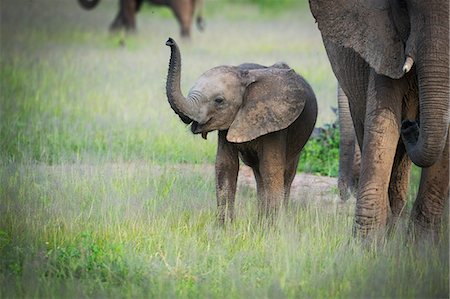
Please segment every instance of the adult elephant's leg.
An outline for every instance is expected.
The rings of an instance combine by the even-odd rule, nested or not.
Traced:
[[[404,209],[406,204],[412,161],[408,156],[403,142],[400,140],[397,146],[397,149],[390,181],[389,192],[389,200],[391,211],[391,216],[388,220],[391,225],[390,228],[393,228]],[[406,80],[410,82],[410,89],[403,100],[402,115],[402,119],[416,119],[418,116],[418,105],[417,88],[414,76],[414,74],[410,73],[405,75]]]
[[[369,82],[370,68],[368,64],[355,52],[351,49],[339,46],[324,37],[323,41],[334,73],[341,87],[348,99],[351,116],[357,140],[359,145],[363,144],[364,132],[364,128],[366,109],[367,87]]]
[[[408,87],[405,80],[394,80],[371,71],[369,82],[367,98],[360,179],[357,197],[354,228],[354,234],[364,237],[379,228],[385,227],[387,220],[388,188],[397,145],[400,135],[402,100],[404,94]]]
[[[353,188],[352,192],[354,192],[356,191],[359,180],[360,173],[361,159],[361,150],[355,135],[354,152],[353,164],[352,168],[353,178]]]
[[[125,29],[129,31],[135,31],[136,29],[136,21],[135,17],[137,9],[137,1],[135,0],[125,0],[123,1],[124,21],[125,25]]]
[[[389,200],[391,212],[390,224],[395,224],[397,220],[402,213],[406,204],[409,181],[412,162],[407,155],[403,142],[400,141],[398,144],[395,157],[390,180],[389,189]]]
[[[119,11],[116,17],[110,26],[110,31],[114,31],[122,29],[133,31],[136,27],[135,20],[135,15],[137,8],[137,4],[136,0],[119,0]]]
[[[122,6],[123,4],[123,0],[119,0],[119,10],[115,18],[111,24],[109,29],[111,30],[109,31],[114,31],[119,30],[124,27],[124,18]]]
[[[191,0],[191,1],[193,8],[193,12],[194,16],[195,14],[197,15],[196,20],[196,22],[198,30],[203,31],[205,28],[205,22],[203,18],[203,0]]]
[[[348,200],[353,189],[354,178],[353,175],[353,169],[355,154],[355,143],[357,143],[349,106],[348,99],[340,86],[338,86],[337,96],[338,100],[339,126],[340,135],[339,150],[339,168],[338,187],[341,200],[345,201]]]
[[[190,0],[180,0],[172,3],[171,6],[174,14],[180,26],[181,32],[181,36],[184,37],[189,38],[190,36],[190,29],[194,13],[194,3]]]
[[[218,136],[218,143],[215,167],[216,177],[216,193],[218,212],[218,220],[219,224],[224,225],[226,218],[226,211],[228,211],[228,217],[232,222],[234,219],[234,202],[237,183],[237,179],[239,168],[238,152],[234,145],[230,143],[226,140],[226,132],[222,131],[219,131]]]
[[[291,188],[291,186],[296,174],[298,163],[300,155],[298,154],[294,159],[287,164],[284,176],[284,198],[283,205],[287,210],[287,208],[289,204],[289,200]]]
[[[423,168],[422,171],[418,194],[412,210],[410,229],[413,229],[417,240],[426,237],[436,238],[438,235],[439,229],[442,224],[446,225],[446,221],[442,222],[442,218],[446,212],[445,206],[448,206],[449,190],[449,136],[447,135],[446,145],[442,154],[438,161],[435,164],[428,168]]]

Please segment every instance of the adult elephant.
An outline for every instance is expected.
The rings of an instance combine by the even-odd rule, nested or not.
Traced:
[[[419,192],[411,216],[417,232],[436,231],[441,221],[445,203],[448,199],[448,150],[449,106],[449,13],[448,0],[375,0],[371,1],[345,0],[309,0],[311,11],[318,24],[333,71],[348,98],[350,110],[358,141],[362,148],[361,172],[357,194],[354,228],[355,235],[365,236],[385,226],[388,220],[389,205],[394,219],[403,210],[406,198],[405,181],[409,179],[411,161],[423,168]]]
[[[181,28],[181,37],[190,37],[190,29],[195,13],[197,13],[197,18],[196,20],[199,30],[203,30],[204,26],[203,18],[201,13],[203,4],[203,0],[149,0],[150,3],[157,5],[169,6],[174,14]],[[142,4],[143,0],[119,0],[119,12],[110,26],[110,30],[113,31],[124,29],[128,31],[132,31],[136,30],[136,14],[139,10]],[[93,9],[101,0],[78,0],[81,6],[86,9]]]

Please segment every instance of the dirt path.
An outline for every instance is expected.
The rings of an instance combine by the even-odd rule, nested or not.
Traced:
[[[298,173],[294,179],[291,189],[291,200],[309,199],[331,201],[335,201],[339,200],[336,190],[337,186],[337,179],[332,177],[318,176],[306,173]],[[238,186],[247,186],[256,189],[256,183],[251,168],[244,165],[240,167],[238,179]]]

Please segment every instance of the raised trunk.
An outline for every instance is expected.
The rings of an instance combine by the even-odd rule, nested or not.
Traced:
[[[429,167],[435,163],[444,149],[449,120],[449,27],[449,13],[448,2],[444,1],[421,1],[410,3],[408,7],[411,17],[411,33],[407,45],[407,52],[415,57],[417,76],[419,85],[420,125],[410,121],[405,121],[402,126],[402,137],[409,156],[414,163],[421,167]]]
[[[184,123],[188,124],[192,122],[192,107],[183,95],[182,95],[180,86],[181,70],[181,55],[178,47],[175,41],[171,38],[169,38],[166,43],[166,45],[171,47],[171,54],[167,79],[166,86],[166,92],[169,103],[171,107],[179,116]]]

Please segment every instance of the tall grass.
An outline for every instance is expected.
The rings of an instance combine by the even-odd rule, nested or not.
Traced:
[[[168,12],[149,7],[138,15],[138,34],[125,37],[125,46],[120,46],[121,36],[108,35],[107,28],[116,12],[117,1],[104,1],[92,12],[82,11],[75,1],[18,1],[6,0],[1,2],[0,102],[0,298],[29,297],[102,297],[213,298],[354,297],[448,297],[448,232],[444,226],[441,243],[414,246],[405,240],[407,214],[393,234],[385,236],[386,242],[362,244],[351,237],[354,203],[317,202],[316,194],[302,193],[301,198],[294,198],[289,211],[270,229],[257,221],[255,190],[241,185],[237,195],[235,223],[221,229],[215,222],[214,168],[215,136],[206,141],[190,134],[173,113],[166,101],[164,88],[169,52],[164,43],[168,36],[178,37],[178,26]],[[217,65],[253,62],[269,65],[280,60],[287,62],[312,84],[319,102],[318,126],[335,121],[335,117],[329,106],[335,106],[335,82],[313,20],[307,11],[276,12],[273,17],[254,6],[235,3],[224,5],[207,2],[207,29],[205,33],[194,32],[192,41],[180,41],[183,58],[182,87],[185,92],[202,72]]]
[[[201,167],[174,168],[132,163],[131,164],[75,165],[71,164],[54,166],[37,165],[4,167],[1,174],[1,263],[2,293],[4,297],[114,296],[171,298],[226,297],[278,298],[283,297],[343,298],[390,297],[395,298],[444,297],[448,292],[448,237],[443,235],[443,241],[435,246],[407,246],[403,224],[385,243],[361,245],[351,237],[353,205],[314,202],[313,198],[293,202],[289,213],[283,216],[278,224],[268,229],[257,222],[254,191],[240,187],[237,197],[237,221],[223,229],[216,226],[213,177]]]

